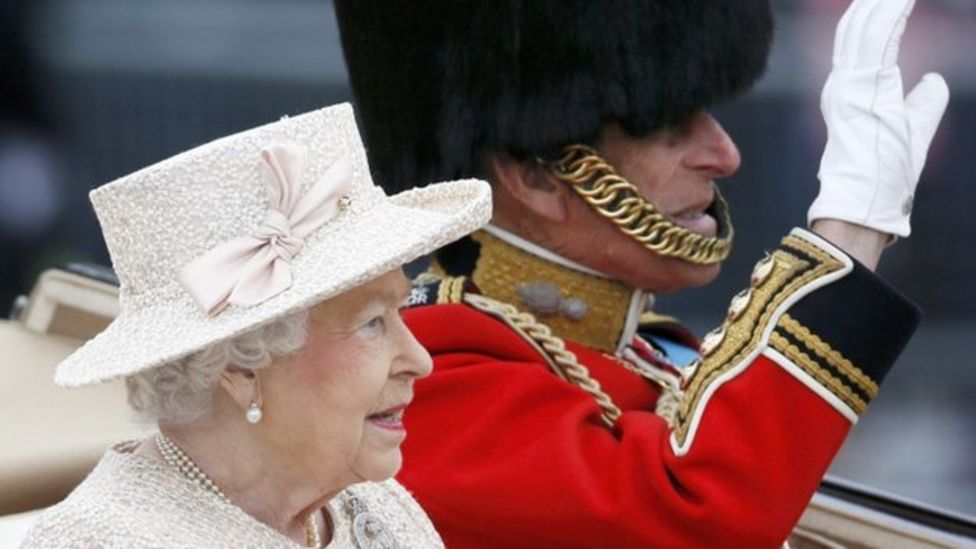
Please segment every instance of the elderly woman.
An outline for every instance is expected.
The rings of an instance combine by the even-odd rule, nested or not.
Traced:
[[[120,443],[108,451],[93,472],[67,499],[44,513],[26,540],[26,547],[141,547],[440,546],[440,538],[412,497],[390,477],[400,468],[404,411],[412,397],[412,382],[430,372],[431,360],[404,325],[398,313],[411,289],[399,266],[479,228],[490,216],[490,192],[483,181],[456,181],[388,197],[372,183],[350,106],[340,105],[264,126],[196,148],[95,190],[91,195],[121,284],[121,314],[110,327],[58,366],[57,383],[76,387],[124,377],[133,409],[159,425],[158,433],[145,440]]]

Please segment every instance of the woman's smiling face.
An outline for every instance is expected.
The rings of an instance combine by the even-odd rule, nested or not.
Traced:
[[[404,409],[413,397],[413,381],[429,374],[432,367],[430,356],[419,344],[400,318],[400,309],[410,291],[410,284],[400,268],[325,301],[309,311],[309,330],[307,343],[297,354],[283,358],[259,374],[264,413],[260,426],[285,462],[293,464],[317,483],[346,485],[367,480],[377,481],[389,478],[399,470],[402,460],[400,446],[406,435],[402,421]]]

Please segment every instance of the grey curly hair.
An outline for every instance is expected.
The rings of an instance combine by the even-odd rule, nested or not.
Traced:
[[[255,370],[266,367],[276,358],[298,352],[307,341],[308,311],[301,311],[255,329],[229,340],[218,343],[173,362],[125,378],[129,403],[141,421],[180,425],[191,423],[208,415],[211,409],[213,393],[219,375],[230,365]]]

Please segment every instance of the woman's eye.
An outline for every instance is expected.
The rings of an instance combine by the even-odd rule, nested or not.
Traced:
[[[372,331],[383,330],[385,327],[385,320],[383,316],[378,316],[371,319],[361,326],[363,327],[361,328]]]

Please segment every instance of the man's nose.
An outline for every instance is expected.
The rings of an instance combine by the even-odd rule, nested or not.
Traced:
[[[700,112],[693,120],[691,130],[688,135],[688,139],[691,149],[685,160],[687,166],[691,169],[704,173],[708,178],[715,179],[729,177],[737,171],[741,163],[741,157],[738,149],[733,140],[718,121],[710,114],[706,112]]]

